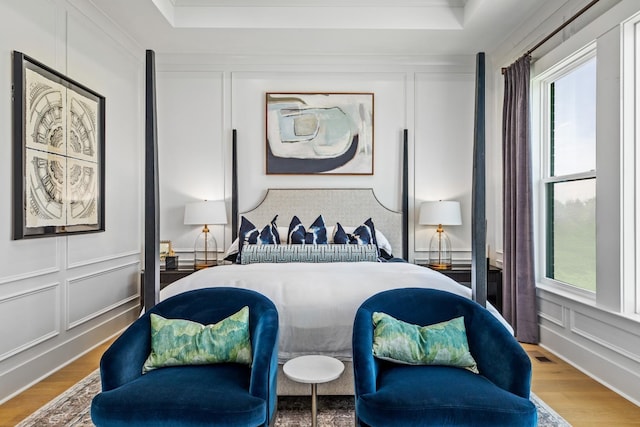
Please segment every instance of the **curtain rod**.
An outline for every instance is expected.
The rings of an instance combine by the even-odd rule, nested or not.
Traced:
[[[524,53],[522,56],[527,56],[536,50],[571,23],[597,3],[600,1],[598,0],[593,0],[585,6],[574,15],[570,18],[539,42],[533,47]],[[507,68],[503,67],[501,70],[503,75],[505,73]]]

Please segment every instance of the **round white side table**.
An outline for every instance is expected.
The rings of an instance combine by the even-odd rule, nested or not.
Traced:
[[[340,361],[332,357],[320,355],[308,355],[294,358],[286,362],[283,366],[283,371],[286,376],[292,380],[298,382],[311,384],[312,412],[312,427],[317,427],[317,384],[329,382],[339,378],[344,370],[344,364]]]

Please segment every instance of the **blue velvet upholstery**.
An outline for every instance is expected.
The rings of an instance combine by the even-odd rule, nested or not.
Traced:
[[[254,291],[236,288],[206,288],[183,293],[162,301],[138,319],[117,339],[103,355],[100,364],[102,391],[92,400],[91,417],[96,426],[266,426],[273,420],[277,401],[278,314],[274,304],[266,297]],[[253,362],[251,366],[227,363],[223,364],[170,367],[157,369],[142,375],[142,367],[150,352],[150,314],[155,313],[164,317],[186,319],[205,324],[215,323],[238,311],[244,306],[249,306],[249,323]]]
[[[366,300],[357,311],[353,331],[353,362],[355,382],[356,414],[359,424],[365,426],[511,426],[537,426],[537,413],[535,406],[529,399],[531,375],[530,359],[517,341],[489,311],[469,299],[444,291],[422,288],[405,288],[381,292]],[[372,355],[373,329],[372,314],[376,311],[383,312],[403,321],[423,326],[464,316],[469,349],[478,364],[479,375],[458,367],[403,365],[377,359]]]

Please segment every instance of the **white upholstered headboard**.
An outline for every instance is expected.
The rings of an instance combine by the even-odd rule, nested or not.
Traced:
[[[260,228],[269,223],[277,213],[278,217],[277,225],[281,227],[288,227],[292,217],[296,214],[305,226],[309,226],[319,215],[323,216],[327,227],[334,226],[338,221],[344,226],[358,226],[364,223],[367,219],[371,218],[377,230],[382,231],[389,241],[392,247],[394,256],[402,258],[403,238],[402,213],[390,210],[381,204],[371,188],[361,189],[354,189],[319,188],[315,189],[269,189],[261,203],[253,209],[239,214],[245,217],[255,225]]]
[[[233,129],[232,154],[233,159],[232,182],[232,220],[233,238],[237,237],[240,216],[244,215],[257,227],[264,227],[277,213],[279,226],[288,226],[293,215],[297,215],[305,226],[310,225],[321,213],[327,226],[334,226],[337,221],[344,226],[358,226],[371,217],[376,228],[383,232],[391,244],[394,257],[408,259],[408,130],[404,129],[402,145],[402,183],[400,191],[402,200],[401,212],[397,212],[389,209],[380,203],[371,188],[349,189],[345,188],[279,189],[269,189],[261,203],[251,210],[239,214],[238,205],[238,184],[239,168],[237,150],[237,131]]]

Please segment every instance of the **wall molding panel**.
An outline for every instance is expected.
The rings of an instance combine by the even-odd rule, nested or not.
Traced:
[[[567,325],[567,318],[565,308],[564,306],[553,301],[545,300],[539,297],[538,300],[539,309],[538,314],[539,318],[543,319],[552,323],[564,329]]]
[[[136,259],[138,263],[141,256],[142,252],[138,250],[131,251],[113,254],[105,256],[100,258],[96,258],[78,262],[68,263],[67,270],[79,269],[79,268],[103,264],[128,258]]]
[[[84,324],[106,313],[112,312],[115,309],[127,305],[131,302],[135,302],[135,305],[133,307],[134,310],[140,307],[139,302],[140,295],[138,294],[125,299],[119,301],[111,305],[106,307],[102,310],[92,313],[84,318],[78,320],[74,322],[67,322],[66,330],[69,331],[72,329]]]
[[[7,283],[33,279],[60,272],[61,259],[63,254],[64,247],[61,238],[56,238],[54,242],[37,243],[42,247],[42,253],[49,253],[53,252],[53,257],[37,257],[29,256],[27,261],[21,260],[18,269],[23,271],[21,273],[0,277],[0,286]],[[39,265],[44,260],[49,260],[51,265],[45,266]],[[13,245],[19,245],[24,248],[24,242],[15,242],[14,240]],[[43,250],[51,246],[54,248],[51,251]]]
[[[475,55],[404,55],[400,56],[386,55],[382,57],[378,55],[328,55],[302,54],[293,56],[271,55],[226,55],[204,54],[195,55],[183,54],[163,54],[159,59],[157,71],[222,71],[231,68],[233,72],[253,71],[257,69],[266,72],[279,72],[285,70],[293,70],[305,72],[368,72],[374,69],[381,71],[396,72],[412,72],[416,71],[441,73],[446,72],[467,72],[475,68]]]
[[[51,284],[20,293],[0,298],[0,324],[7,334],[2,334],[3,338],[0,342],[0,362],[52,338],[59,335],[60,304],[61,296],[60,283]],[[34,306],[38,306],[38,316],[32,316]]]
[[[67,284],[67,295],[66,330],[70,330],[116,308],[133,301],[137,301],[139,297],[139,286],[138,282],[140,267],[140,260],[111,268],[107,268],[93,272],[89,274],[68,279]]]
[[[610,324],[605,320],[598,319],[575,309],[571,311],[571,325],[570,329],[571,333],[582,337],[606,349],[614,352],[640,365],[640,356],[633,353],[633,350],[640,348],[640,335],[633,333],[631,329],[626,329]]]
[[[53,274],[60,272],[60,268],[56,267],[47,268],[38,270],[31,271],[27,273],[11,276],[0,278],[0,285],[26,280],[33,279],[38,277],[45,276]]]

